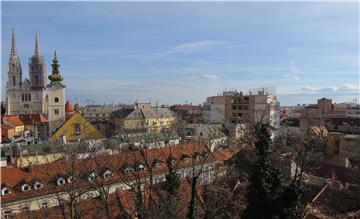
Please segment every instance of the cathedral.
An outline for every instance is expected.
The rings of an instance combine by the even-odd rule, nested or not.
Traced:
[[[49,125],[49,134],[53,133],[65,120],[65,86],[62,82],[63,78],[60,73],[59,68],[60,67],[55,50],[54,55],[52,62],[52,73],[48,77],[47,70],[47,66],[41,53],[40,48],[40,43],[38,33],[36,33],[34,54],[29,60],[29,79],[22,79],[22,68],[16,47],[15,32],[12,30],[11,50],[8,65],[7,99],[6,106],[6,114],[9,115],[34,114],[42,114],[48,119]]]

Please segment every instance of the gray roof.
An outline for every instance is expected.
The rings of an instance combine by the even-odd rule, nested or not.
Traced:
[[[173,116],[174,114],[170,109],[166,108],[153,108],[149,109],[142,109],[143,114],[145,118],[155,118],[164,117]]]

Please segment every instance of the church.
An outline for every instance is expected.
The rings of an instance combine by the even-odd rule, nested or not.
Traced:
[[[63,78],[59,71],[60,66],[57,57],[56,50],[51,65],[52,69],[51,75],[48,76],[47,71],[47,66],[41,53],[38,33],[36,33],[34,54],[30,57],[28,66],[29,72],[29,79],[27,78],[23,80],[22,73],[22,68],[16,46],[15,31],[12,30],[11,50],[8,65],[8,76],[7,89],[6,112],[7,115],[40,114],[44,115],[47,119],[49,124],[49,135],[50,135],[65,122],[65,86],[63,83]]]

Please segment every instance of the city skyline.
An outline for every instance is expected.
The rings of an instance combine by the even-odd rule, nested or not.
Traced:
[[[330,97],[336,102],[350,101],[359,95],[359,14],[358,3],[248,3],[244,2],[222,3],[132,3],[59,2],[55,3],[39,2],[2,2],[2,100],[6,94],[5,84],[7,80],[7,64],[10,52],[11,28],[15,28],[18,51],[23,69],[23,78],[28,77],[28,58],[34,53],[35,29],[40,33],[40,46],[50,73],[50,66],[54,47],[58,52],[61,73],[67,86],[66,98],[84,104],[88,100],[98,103],[132,103],[136,101],[148,101],[169,104],[191,102],[195,104],[203,103],[206,97],[215,95],[229,89],[245,90],[265,86],[276,87],[281,105],[295,105],[299,103],[313,103],[320,97]]]

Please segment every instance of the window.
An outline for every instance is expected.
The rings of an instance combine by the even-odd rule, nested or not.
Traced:
[[[13,100],[16,100],[16,94],[13,94]]]
[[[78,122],[76,125],[75,123],[75,133],[76,135],[80,135],[81,133],[81,126]]]
[[[40,83],[39,76],[37,75],[35,75],[35,81],[36,85],[39,85]]]
[[[55,103],[59,102],[59,98],[57,97],[55,97],[54,100],[54,102],[57,102]]]
[[[13,86],[17,85],[16,84],[16,77],[14,76],[12,76],[13,82]]]
[[[65,184],[65,179],[61,177],[57,179],[57,185],[61,185]]]
[[[140,171],[144,171],[145,170],[145,166],[141,164],[138,166],[138,170]]]
[[[2,188],[2,196],[11,194],[11,190],[7,187],[3,187],[5,188]]]
[[[22,95],[22,101],[25,101],[25,98],[23,92]]]
[[[28,101],[31,101],[31,94],[29,92],[28,97]]]
[[[58,109],[54,109],[55,116],[56,115],[60,114],[59,113],[59,110]]]
[[[48,203],[47,202],[43,202],[42,204],[41,202],[41,208],[43,209],[48,208]]]
[[[92,173],[88,175],[88,179],[90,182],[95,180],[96,179],[96,175],[93,171]]]
[[[43,188],[43,184],[39,182],[35,182],[34,185],[34,189],[37,190]]]
[[[21,188],[21,189],[23,192],[31,190],[31,189],[30,185],[26,184],[23,184]]]
[[[105,171],[103,175],[105,179],[109,179],[112,178],[112,172],[110,170],[106,170],[108,171]]]
[[[7,211],[6,209],[3,213],[4,217],[6,218],[10,218],[10,217],[12,214],[12,210],[8,209]]]

